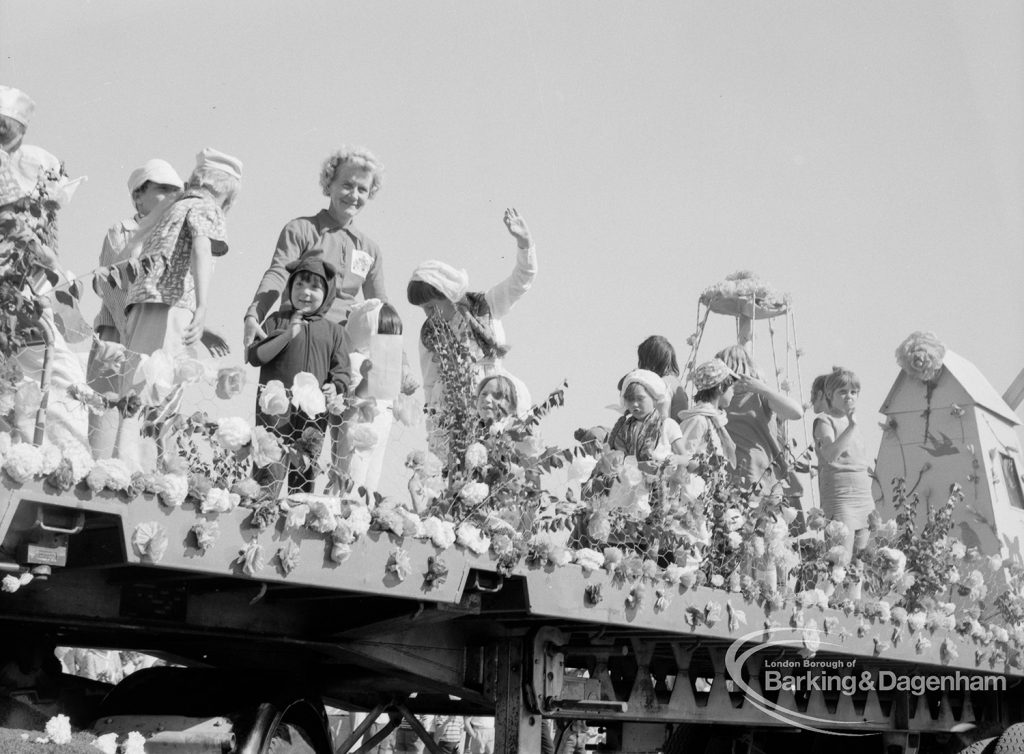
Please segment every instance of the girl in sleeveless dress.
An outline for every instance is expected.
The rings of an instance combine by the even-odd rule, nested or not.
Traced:
[[[866,547],[869,533],[868,517],[874,509],[868,456],[855,414],[856,405],[860,390],[860,381],[852,371],[836,366],[825,379],[824,388],[826,411],[815,419],[813,429],[816,450],[819,461],[819,486],[822,509],[827,518],[842,522],[849,530],[846,541],[847,552],[851,555]]]

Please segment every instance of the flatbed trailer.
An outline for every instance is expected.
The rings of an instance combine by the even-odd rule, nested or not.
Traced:
[[[190,503],[170,508],[148,492],[128,502],[122,493],[91,492],[83,485],[62,493],[35,481],[19,486],[5,477],[0,504],[3,567],[12,574],[34,567],[37,578],[0,598],[0,637],[25,674],[24,696],[67,698],[40,662],[34,675],[26,656],[43,657],[57,645],[132,648],[158,654],[188,668],[154,669],[130,676],[98,706],[82,703],[78,722],[93,718],[96,731],[137,729],[174,751],[281,751],[267,744],[275,729],[301,727],[313,747],[294,751],[364,751],[403,720],[422,712],[496,716],[497,752],[541,752],[543,720],[552,720],[555,738],[568,721],[583,720],[605,729],[604,751],[632,752],[720,750],[773,751],[799,746],[838,751],[884,746],[887,752],[958,750],[954,737],[965,730],[1001,730],[1022,719],[1020,683],[1024,670],[1014,638],[893,622],[891,616],[856,614],[793,601],[768,607],[746,602],[742,594],[564,565],[521,562],[504,574],[492,552],[481,556],[456,545],[442,552],[429,541],[372,530],[355,540],[344,563],[331,560],[331,534],[289,527],[283,514],[261,530],[248,508],[205,514]],[[325,737],[321,702],[371,714],[349,740],[332,743]],[[831,675],[857,679],[850,691],[799,683],[799,677]],[[201,550],[192,527],[201,522],[216,523],[217,540]],[[930,691],[893,687],[912,678],[936,678]],[[385,726],[369,743],[370,727],[378,717]],[[768,679],[795,678],[773,690]],[[801,664],[801,652],[816,664]]]

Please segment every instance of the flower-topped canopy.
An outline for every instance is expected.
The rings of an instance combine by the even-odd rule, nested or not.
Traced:
[[[942,370],[946,349],[944,345],[934,333],[926,331],[916,331],[907,337],[895,351],[896,361],[904,372],[910,377],[926,383],[933,382]]]
[[[764,319],[778,316],[787,312],[790,304],[790,295],[777,291],[768,283],[749,270],[742,270],[727,276],[725,280],[708,287],[701,293],[700,302],[713,312],[724,315],[743,316],[753,319]]]

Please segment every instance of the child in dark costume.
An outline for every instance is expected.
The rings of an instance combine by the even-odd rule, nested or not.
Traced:
[[[261,390],[272,381],[279,381],[286,388],[292,388],[296,376],[301,372],[311,373],[321,387],[327,401],[347,393],[351,380],[348,344],[343,326],[325,318],[336,295],[336,269],[320,256],[308,255],[286,266],[289,276],[284,292],[292,304],[292,311],[272,313],[264,324],[267,337],[250,345],[246,356],[250,364],[261,368],[259,381]],[[312,417],[291,405],[285,414],[269,415],[261,409],[257,411],[257,425],[274,429],[284,440],[298,445],[302,454],[315,461],[319,454],[327,424],[327,413]],[[289,491],[312,492],[314,479],[312,463],[304,468],[292,467],[288,473]],[[283,463],[275,470],[275,481],[280,481],[284,471]]]

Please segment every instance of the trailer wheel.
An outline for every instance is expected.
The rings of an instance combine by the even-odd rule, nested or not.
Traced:
[[[959,754],[992,754],[999,737],[992,737],[977,741],[961,750]]]
[[[278,724],[270,738],[265,749],[266,754],[321,754],[313,744],[310,737],[303,728],[291,723],[283,722]]]
[[[997,738],[994,748],[992,750],[993,754],[1024,754],[1024,723],[1018,723],[1010,726]]]

